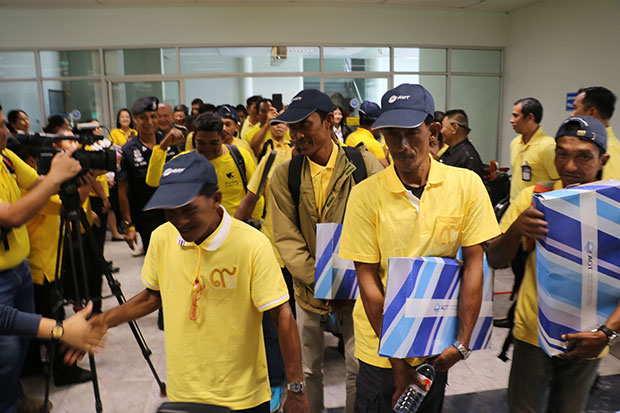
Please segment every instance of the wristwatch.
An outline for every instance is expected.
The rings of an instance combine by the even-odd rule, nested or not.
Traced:
[[[305,388],[305,382],[301,381],[303,382],[296,382],[288,383],[287,386],[287,390],[288,390],[294,393],[301,393]]]
[[[59,341],[62,337],[64,334],[63,320],[58,320],[55,326],[52,328],[51,333],[51,337],[53,341]]]
[[[601,331],[605,333],[607,335],[608,339],[608,346],[612,346],[620,342],[620,335],[616,332],[610,329],[610,328],[603,324],[597,330],[597,331]]]
[[[124,231],[127,231],[129,227],[130,228],[134,228],[134,224],[132,222],[123,220],[125,221],[122,221],[121,225]]]
[[[452,344],[452,345],[457,348],[457,349],[460,353],[463,360],[467,359],[471,354],[472,350],[465,348],[465,346],[457,340]]]

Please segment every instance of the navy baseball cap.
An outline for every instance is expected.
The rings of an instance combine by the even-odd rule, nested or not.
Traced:
[[[579,138],[596,144],[606,152],[607,148],[607,132],[605,126],[598,120],[592,117],[580,115],[578,116],[572,116],[564,120],[557,132],[555,138],[556,140],[563,136],[574,136]],[[578,129],[573,128],[575,123],[579,125]]]
[[[165,164],[159,186],[144,208],[144,210],[159,209],[168,209],[181,207],[188,204],[197,196],[204,185],[208,184],[213,185],[217,185],[217,177],[214,166],[202,155],[194,152],[190,152],[178,156],[172,159]]]
[[[381,102],[382,113],[372,126],[373,130],[386,127],[413,128],[420,126],[429,115],[433,118],[435,109],[432,95],[422,86],[418,84],[402,84],[390,90],[383,95]]]
[[[239,118],[238,113],[236,109],[230,105],[225,104],[225,105],[220,106],[217,112],[218,115],[222,118],[231,119],[238,123],[240,122]]]
[[[131,113],[134,115],[140,114],[147,111],[157,111],[159,103],[158,97],[151,96],[147,96],[149,97],[144,97],[137,99],[134,103],[131,108]]]
[[[316,89],[306,89],[299,92],[291,101],[286,110],[273,120],[272,119],[271,124],[284,123],[296,123],[301,121],[317,111],[329,113],[333,112],[334,105],[328,95]]]
[[[368,119],[373,120],[377,120],[381,114],[381,109],[377,103],[369,101],[364,101],[360,106],[359,111],[360,115]]]

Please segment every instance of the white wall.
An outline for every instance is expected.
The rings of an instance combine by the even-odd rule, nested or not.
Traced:
[[[544,108],[542,126],[547,133],[553,136],[560,124],[570,113],[565,110],[566,93],[576,91],[581,87],[598,85],[607,87],[620,96],[620,31],[617,26],[620,19],[620,0],[548,0],[511,13],[509,21],[509,32],[505,52],[505,69],[502,126],[502,164],[509,165],[509,142],[516,135],[509,124],[510,113],[514,102],[521,97],[534,96],[540,100]],[[620,109],[611,122],[617,134],[620,129]]]
[[[344,44],[405,44],[503,46],[506,41],[507,15],[499,13],[417,9],[401,6],[380,6],[357,4],[349,7],[325,5],[317,6],[233,6],[229,7],[195,6],[132,8],[13,9],[1,8],[3,22],[0,26],[0,48],[88,47],[98,46],[204,44],[232,45],[247,44]]]

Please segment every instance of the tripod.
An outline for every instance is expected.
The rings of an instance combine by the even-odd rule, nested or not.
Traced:
[[[94,256],[98,269],[105,277],[112,292],[119,304],[124,304],[126,300],[120,287],[120,283],[113,278],[110,268],[97,244],[91,227],[81,206],[76,178],[62,184],[59,193],[62,203],[54,287],[52,294],[52,302],[55,302],[54,313],[59,314],[59,309],[65,304],[72,302],[63,299],[62,288],[58,282],[61,272],[62,249],[64,240],[70,271],[65,271],[65,277],[69,276],[74,290],[74,304],[79,306],[84,305],[92,298],[89,292],[84,249],[84,242],[81,232],[81,226],[85,229],[86,242]],[[135,321],[129,321],[129,326],[144,357],[159,387],[162,397],[167,393],[165,383],[161,381],[150,358],[152,353]],[[94,355],[89,354],[89,358],[95,401],[96,412],[103,412],[103,408],[100,395]],[[47,412],[51,379],[53,375],[53,364],[57,343],[53,343],[48,354],[48,372],[46,380],[44,411]],[[78,277],[81,277],[82,290],[79,284]]]

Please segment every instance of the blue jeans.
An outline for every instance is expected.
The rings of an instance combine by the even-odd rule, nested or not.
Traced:
[[[0,336],[0,412],[15,412],[17,405],[17,401],[22,393],[20,377],[27,350],[31,337]],[[28,264],[25,259],[21,264],[11,269],[0,272],[0,303],[27,312],[34,313],[33,287],[32,280]]]
[[[510,373],[508,392],[508,404],[510,413],[579,413],[584,411],[590,391],[595,380],[600,359],[591,360],[573,361],[564,360],[557,357],[550,357],[540,348],[519,340],[515,339],[512,367]]]

